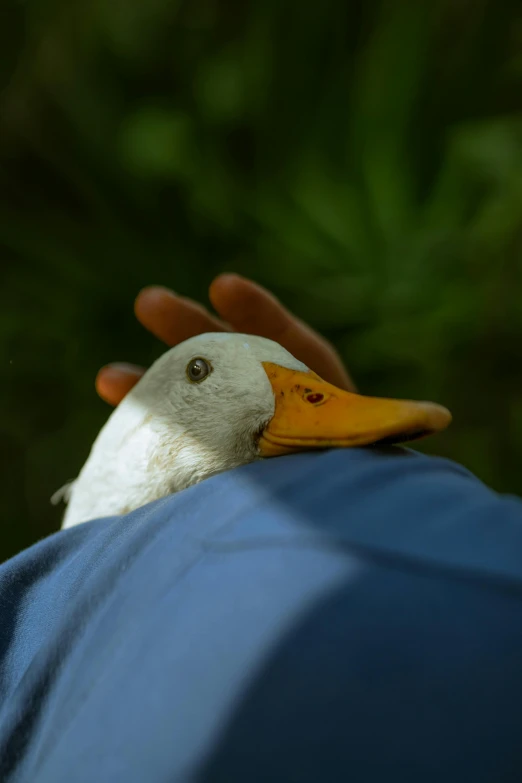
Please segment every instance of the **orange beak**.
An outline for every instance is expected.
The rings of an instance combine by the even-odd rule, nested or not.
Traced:
[[[264,362],[263,366],[271,383],[275,398],[275,413],[262,433],[259,442],[259,452],[262,457],[276,456],[308,449],[361,446],[380,443],[391,444],[414,440],[445,429],[451,421],[451,414],[447,409],[434,403],[368,397],[342,390],[324,381],[313,372],[294,371],[269,362]]]

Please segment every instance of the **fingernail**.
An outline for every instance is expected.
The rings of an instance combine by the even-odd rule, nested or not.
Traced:
[[[104,366],[100,371],[105,373],[109,372],[116,375],[128,375],[129,373],[134,374],[142,374],[141,368],[136,365],[130,363],[120,362],[115,362]]]
[[[148,285],[139,291],[137,298],[141,297],[142,295],[149,294],[159,294],[166,293],[172,295],[177,295],[175,291],[168,287],[160,285]]]
[[[240,280],[245,279],[240,275],[236,273],[232,272],[224,272],[220,274],[214,279],[219,280],[230,280],[228,281],[236,280]]]

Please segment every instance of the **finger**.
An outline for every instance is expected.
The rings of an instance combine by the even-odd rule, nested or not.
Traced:
[[[135,314],[140,322],[157,337],[168,345],[173,346],[189,338],[205,332],[215,332],[228,331],[229,327],[219,319],[213,316],[201,305],[187,298],[178,296],[172,291],[166,288],[158,286],[150,286],[140,292],[135,302]]]
[[[120,363],[114,363],[104,367],[99,371],[95,381],[96,391],[103,400],[114,406],[118,405],[125,396],[136,384],[145,372],[145,369],[132,364]]]
[[[338,354],[330,343],[299,319],[290,313],[270,292],[253,282],[234,274],[219,275],[212,283],[209,292],[212,304],[218,313],[238,332],[261,335],[278,342],[297,358],[328,381],[350,391],[356,391],[355,387]]]

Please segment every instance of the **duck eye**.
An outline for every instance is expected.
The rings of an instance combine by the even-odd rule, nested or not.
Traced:
[[[210,374],[211,368],[210,363],[204,359],[197,357],[199,358],[192,359],[187,366],[186,371],[188,377],[191,382],[200,382]]]

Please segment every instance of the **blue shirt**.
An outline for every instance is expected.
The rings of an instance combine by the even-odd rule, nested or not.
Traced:
[[[349,783],[514,782],[522,781],[522,503],[516,498],[498,495],[453,462],[398,448],[366,449],[357,448],[265,460],[209,479],[197,486],[121,517],[93,521],[48,537],[0,567],[0,781],[8,783],[168,783],[183,781],[238,783]]]

